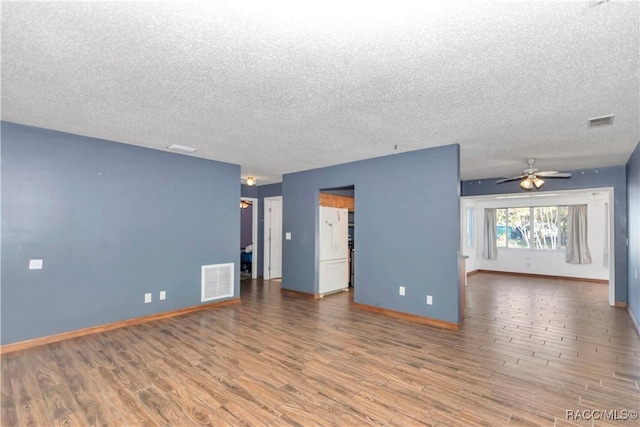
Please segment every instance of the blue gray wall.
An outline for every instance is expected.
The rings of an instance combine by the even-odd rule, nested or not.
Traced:
[[[354,186],[355,190],[355,302],[383,308],[457,323],[459,318],[459,295],[458,256],[460,227],[459,198],[459,145],[447,146],[411,152],[285,175],[283,181],[283,232],[292,232],[292,240],[283,240],[283,287],[311,294],[318,294],[318,247],[319,189]],[[398,296],[398,286],[406,286],[406,296]],[[425,300],[428,294],[433,296],[434,304],[428,307]]]
[[[635,318],[640,322],[640,142],[636,147],[626,165],[627,183],[628,209],[628,226],[629,246],[628,269],[628,289],[629,297],[628,304],[633,313]]]
[[[573,176],[568,179],[546,179],[543,187],[537,192],[548,192],[568,190],[612,187],[614,191],[614,231],[616,296],[615,301],[627,303],[628,298],[627,279],[628,272],[627,267],[627,248],[626,244],[627,232],[627,187],[625,165],[618,166],[571,171]],[[495,184],[499,177],[479,180],[462,181],[462,196],[478,196],[482,195],[520,193],[524,192],[519,185],[519,181],[514,181],[501,184]]]
[[[253,198],[258,198],[259,196],[259,191],[257,186],[252,186],[250,187],[245,184],[241,184],[241,195],[242,197]]]
[[[240,220],[238,211],[240,170],[238,166],[101,140],[2,122],[1,291],[2,345],[14,342],[200,304],[200,265],[236,262],[235,296],[239,296],[238,242],[240,231]],[[44,270],[28,270],[29,259],[44,259]],[[153,303],[145,304],[143,295],[148,292],[153,293]],[[159,290],[167,290],[167,301],[158,301]]]

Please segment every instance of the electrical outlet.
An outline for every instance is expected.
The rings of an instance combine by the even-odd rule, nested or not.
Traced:
[[[405,296],[405,288],[404,286],[400,286],[399,289],[399,295],[404,296]]]
[[[151,303],[152,301],[152,294],[150,293],[146,293],[145,296],[145,303]]]
[[[165,300],[166,298],[166,291],[160,291],[159,296],[159,300]]]
[[[41,259],[30,259],[29,262],[29,270],[39,270],[43,268],[43,260]]]
[[[433,303],[433,299],[431,295],[427,295],[426,300],[426,304],[428,305],[432,305]]]

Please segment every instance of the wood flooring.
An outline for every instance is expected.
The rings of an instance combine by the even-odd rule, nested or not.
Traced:
[[[441,330],[352,308],[352,293],[339,293],[316,301],[280,292],[279,282],[242,280],[241,303],[65,341],[5,355],[1,359],[1,426],[307,426],[518,425],[522,426],[637,425],[639,421],[578,419],[568,420],[566,411],[607,410],[610,417],[640,408],[640,341],[627,311],[607,305],[607,286],[593,283],[520,277],[480,273],[469,278],[465,321],[460,331]],[[578,415],[598,416],[599,412],[582,412]]]

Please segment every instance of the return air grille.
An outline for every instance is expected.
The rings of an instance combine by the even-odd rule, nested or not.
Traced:
[[[203,265],[201,268],[201,300],[202,302],[232,297],[234,288],[234,273],[235,267],[234,263],[227,263],[229,264]]]
[[[609,126],[613,124],[614,116],[615,115],[608,115],[610,116],[606,116],[594,118],[588,120],[588,128],[593,128],[605,126]]]

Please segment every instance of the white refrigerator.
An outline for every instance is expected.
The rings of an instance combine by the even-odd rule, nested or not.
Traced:
[[[348,210],[345,208],[334,208],[320,206],[320,213],[319,242],[319,294],[323,294],[348,288],[349,275],[348,258]]]

